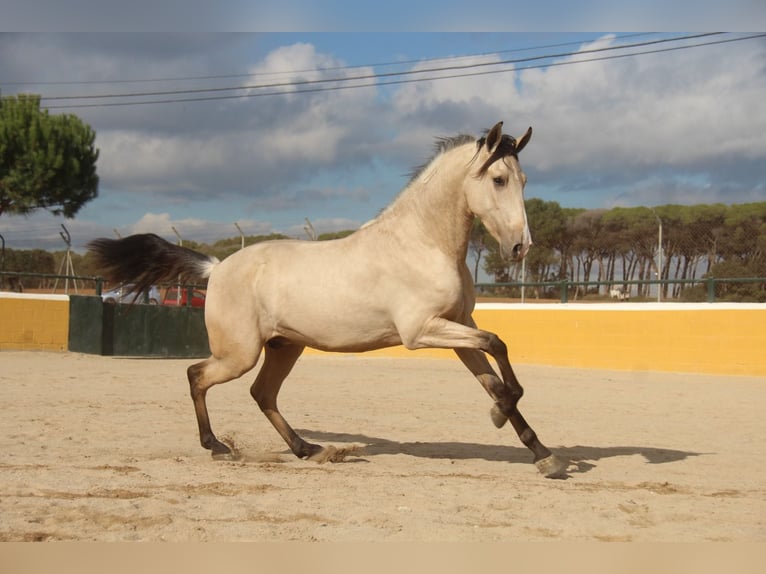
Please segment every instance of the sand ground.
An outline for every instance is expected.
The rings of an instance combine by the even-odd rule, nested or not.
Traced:
[[[184,370],[194,360],[113,358],[79,354],[0,351],[0,453],[0,540],[153,541],[688,541],[766,542],[766,379],[648,372],[593,371],[521,365],[516,370],[527,392],[519,406],[545,444],[572,463],[566,480],[542,478],[510,427],[495,429],[489,418],[490,399],[458,360],[369,358],[362,356],[304,356],[280,394],[280,409],[307,440],[351,449],[344,462],[319,464],[295,459],[248,395],[251,375],[212,389],[208,395],[211,420],[218,436],[234,443],[243,458],[235,462],[216,462],[200,445]]]

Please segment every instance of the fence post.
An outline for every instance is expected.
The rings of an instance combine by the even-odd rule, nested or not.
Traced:
[[[709,277],[705,280],[707,288],[707,302],[712,304],[715,300],[715,277]]]
[[[104,281],[102,277],[97,277],[96,280],[96,296],[101,296],[102,294]]]
[[[561,303],[567,303],[568,301],[568,281],[566,280],[562,280],[560,286],[561,284]]]

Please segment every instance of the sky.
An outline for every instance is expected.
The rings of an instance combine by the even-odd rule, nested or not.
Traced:
[[[230,21],[225,33],[187,23],[159,32],[146,22],[139,32],[113,29],[115,18],[95,15],[92,27],[61,19],[29,25],[26,12],[45,0],[26,0],[13,13],[19,28],[0,32],[0,94],[38,93],[51,114],[74,113],[97,131],[99,195],[69,221],[40,210],[30,217],[0,217],[0,232],[9,248],[63,249],[60,224],[66,225],[77,252],[92,238],[151,231],[167,238],[209,242],[239,235],[235,221],[246,235],[278,233],[304,238],[306,217],[318,233],[354,228],[377,215],[404,187],[412,170],[431,157],[434,138],[464,133],[478,135],[502,119],[506,131],[519,136],[531,125],[534,136],[519,160],[528,177],[526,194],[569,207],[606,208],[617,206],[766,201],[764,170],[766,163],[766,37],[744,39],[754,33],[740,32],[670,41],[696,32],[622,32],[606,18],[602,32],[456,32],[406,31],[395,32],[237,31]],[[299,19],[292,29],[309,28]]]

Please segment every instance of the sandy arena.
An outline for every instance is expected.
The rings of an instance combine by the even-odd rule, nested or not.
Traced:
[[[543,479],[509,425],[499,431],[489,421],[489,397],[458,360],[309,355],[302,358],[280,394],[280,408],[287,419],[308,440],[350,449],[344,462],[320,464],[295,459],[248,395],[253,374],[212,389],[208,396],[213,430],[236,447],[242,458],[236,462],[215,462],[200,445],[184,371],[193,360],[149,360],[60,353],[1,351],[0,358],[3,415],[0,424],[0,541],[159,541],[522,541],[545,540],[636,541],[766,541],[766,379],[641,372],[592,371],[519,365],[516,370],[527,391],[520,408],[545,444],[572,463],[567,480]]]

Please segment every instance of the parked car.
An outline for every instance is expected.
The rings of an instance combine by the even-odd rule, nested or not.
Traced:
[[[130,292],[134,284],[125,284],[113,289],[102,293],[101,297],[104,302],[109,304],[124,303],[130,304],[135,303],[146,303],[156,305],[161,301],[160,289],[156,286],[151,286],[148,292],[148,298],[145,297],[145,292]]]
[[[165,296],[162,302],[163,305],[178,306],[187,306],[189,289],[185,287],[181,287],[179,297],[179,291],[177,287],[171,287],[166,290]],[[191,307],[203,308],[205,304],[205,293],[198,290],[192,290]]]

